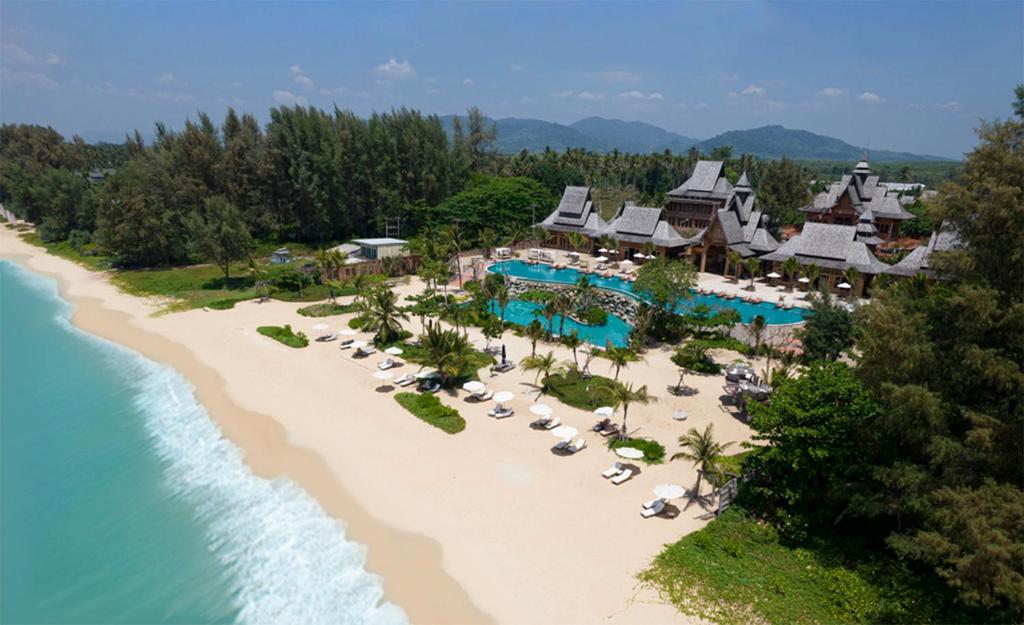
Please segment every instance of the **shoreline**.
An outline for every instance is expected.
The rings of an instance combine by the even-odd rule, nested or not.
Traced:
[[[324,459],[314,450],[293,445],[282,425],[271,416],[243,408],[232,400],[223,377],[184,345],[137,326],[133,315],[106,307],[104,299],[73,294],[73,283],[64,272],[38,266],[40,255],[90,274],[113,288],[104,273],[92,271],[21,240],[14,231],[3,228],[4,245],[0,257],[13,261],[32,273],[55,279],[60,296],[74,307],[69,321],[79,329],[126,347],[156,362],[172,367],[189,381],[198,400],[226,437],[241,450],[246,463],[255,475],[265,478],[286,477],[295,482],[321,505],[330,517],[343,523],[346,538],[363,546],[366,553],[365,569],[381,579],[385,599],[395,604],[405,612],[411,623],[496,623],[495,619],[475,606],[466,591],[442,568],[442,545],[427,537],[390,527],[372,516],[332,473]],[[9,243],[14,240],[30,249],[12,251]],[[124,298],[143,299],[121,293]]]

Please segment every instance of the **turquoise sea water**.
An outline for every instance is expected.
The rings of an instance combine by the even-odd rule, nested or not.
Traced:
[[[633,283],[617,277],[606,278],[595,274],[584,274],[572,268],[557,269],[545,264],[531,265],[520,260],[498,262],[489,267],[488,271],[534,281],[575,284],[581,275],[586,275],[592,284],[598,288],[619,292],[631,297],[637,298],[641,295],[633,291]],[[729,300],[711,295],[704,295],[694,292],[692,297],[680,304],[678,310],[682,312],[702,303],[712,309],[732,308],[739,312],[743,323],[750,323],[757,315],[761,315],[769,325],[777,325],[799,323],[804,320],[804,312],[801,308],[782,309],[768,303],[754,304],[736,300]]]
[[[197,401],[188,382],[173,370],[73,328],[67,320],[70,306],[58,297],[54,281],[31,274],[12,263],[0,260],[0,623],[267,623],[406,624],[402,609],[383,601],[380,580],[363,569],[365,549],[345,539],[343,525],[328,518],[315,500],[288,480],[255,478]]]

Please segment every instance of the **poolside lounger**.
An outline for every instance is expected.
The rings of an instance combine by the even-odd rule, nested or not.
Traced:
[[[511,370],[515,368],[516,364],[511,361],[506,361],[505,363],[499,364],[493,367],[492,370],[497,373],[503,373]]]
[[[592,427],[592,431],[599,432],[605,429],[611,425],[611,421],[610,418],[606,418],[600,421]]]
[[[353,355],[363,357],[376,353],[376,348],[369,346],[357,348]]]
[[[395,384],[405,387],[415,382],[415,377],[412,373],[407,373],[400,377],[395,380]]]
[[[479,401],[485,401],[490,400],[494,393],[490,389],[486,389],[482,392],[473,396]]]
[[[513,416],[514,414],[514,410],[510,408],[506,408],[499,411],[492,411],[489,415],[496,419],[501,419]]]
[[[586,447],[586,440],[582,438],[578,438],[574,443],[570,444],[567,448],[568,451],[574,454],[580,451]]]
[[[623,465],[619,462],[614,462],[613,466],[603,472],[602,476],[607,479],[611,478],[623,472]]]
[[[315,339],[318,342],[328,342],[333,341],[337,339],[337,333],[330,333],[332,334],[324,335],[320,336]]]
[[[440,388],[440,383],[436,382],[431,383],[426,385],[421,386],[421,391],[425,394],[431,394],[437,392]]]
[[[631,478],[633,473],[632,469],[625,469],[622,473],[612,478],[611,477],[611,482],[616,485],[620,485]]]
[[[600,431],[599,434],[604,437],[607,437],[619,433],[619,426],[616,424],[611,424],[606,428]]]
[[[642,518],[650,518],[659,514],[665,509],[665,503],[661,500],[657,500],[654,506],[648,508],[644,508],[641,512]]]
[[[571,442],[571,439],[566,439],[560,441],[553,446],[552,450],[564,450],[568,448]]]
[[[351,348],[352,344],[354,343],[354,339],[349,338],[341,341],[339,345],[339,349],[343,349],[342,350]]]
[[[391,358],[388,358],[378,364],[378,368],[381,370],[386,370],[395,367],[396,365],[395,361]]]
[[[647,509],[651,508],[655,506],[659,503],[664,503],[664,499],[660,498],[655,498],[642,504],[642,509]]]
[[[555,417],[548,422],[545,426],[545,429],[549,430],[553,429],[558,426],[561,422],[559,417]]]
[[[546,426],[551,420],[551,415],[546,415],[548,416],[543,416],[539,417],[530,424],[532,426]]]

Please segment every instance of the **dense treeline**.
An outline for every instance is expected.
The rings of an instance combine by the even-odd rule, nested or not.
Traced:
[[[936,254],[933,264],[943,280],[935,282],[918,277],[881,289],[854,316],[852,363],[815,361],[801,377],[782,384],[767,406],[754,406],[752,427],[767,445],[750,456],[751,483],[742,492],[744,503],[794,538],[820,534],[887,547],[914,571],[943,583],[966,612],[943,615],[951,621],[1019,622],[1024,613],[1024,272],[1024,86],[1018,90],[1017,118],[981,125],[981,144],[967,158],[962,179],[940,191],[936,217],[955,227],[964,246],[952,252]]]

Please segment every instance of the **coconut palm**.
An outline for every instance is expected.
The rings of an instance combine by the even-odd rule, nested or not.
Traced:
[[[451,380],[459,376],[469,362],[472,349],[468,337],[454,330],[442,329],[438,323],[434,322],[428,325],[426,331],[420,338],[420,347],[422,351],[424,364],[435,368],[441,376],[441,382],[445,385],[449,384]]]
[[[742,267],[743,260],[741,255],[738,251],[730,250],[726,252],[727,264],[733,268],[733,274],[734,282],[738,283]]]
[[[753,257],[746,260],[745,264],[749,274],[750,279],[750,283],[748,287],[749,290],[754,290],[754,283],[756,278],[760,276],[761,270],[761,261],[755,257]]]
[[[564,335],[564,326],[567,315],[572,312],[574,308],[572,298],[567,294],[563,292],[558,292],[553,300],[559,318],[559,331],[558,333],[560,337]]]
[[[794,281],[797,279],[800,272],[800,263],[795,258],[791,257],[785,260],[782,265],[782,270],[786,276],[788,291],[792,291],[794,287]]]
[[[581,275],[577,281],[574,291],[574,297],[576,301],[576,305],[578,309],[586,309],[593,305],[595,300],[597,291],[586,275]]]
[[[761,315],[756,315],[752,320],[748,327],[749,332],[754,340],[754,353],[759,354],[762,343],[767,324],[765,318]]]
[[[717,464],[723,453],[732,443],[716,443],[713,434],[713,424],[708,424],[704,431],[700,432],[693,427],[684,435],[679,437],[679,443],[683,450],[672,455],[671,460],[688,460],[693,462],[693,466],[699,466],[698,477],[695,493],[699,497],[702,475],[709,475],[718,471]]]
[[[851,285],[849,292],[849,298],[853,299],[857,289],[857,285],[861,275],[860,271],[855,267],[850,266],[843,273],[843,277],[846,282]]]
[[[397,276],[403,265],[403,258],[400,256],[388,256],[380,259],[381,270],[386,277],[393,277]]]
[[[820,266],[812,263],[805,266],[803,270],[804,277],[808,279],[808,292],[817,289],[817,285],[822,271]]]
[[[606,358],[611,362],[611,366],[615,372],[613,380],[617,381],[622,368],[628,367],[629,363],[640,359],[633,351],[623,347],[616,347],[609,345],[605,351]]]
[[[555,316],[558,315],[559,307],[553,298],[548,300],[542,308],[534,313],[544,317],[547,323],[547,333],[546,337],[549,341],[552,337],[554,328],[553,325]]]
[[[629,406],[633,403],[644,405],[657,401],[656,397],[649,394],[646,384],[636,389],[631,382],[629,385],[617,383],[608,387],[603,387],[603,391],[608,397],[611,403],[616,407],[621,407],[623,417],[623,421],[619,436],[622,438],[628,438],[627,420]]]
[[[480,245],[483,249],[483,254],[486,259],[491,259],[491,250],[497,245],[498,235],[496,231],[492,228],[483,228],[478,235],[478,240]]]
[[[568,335],[563,335],[561,338],[561,342],[572,350],[574,367],[574,370],[579,371],[579,368],[577,352],[578,348],[583,344],[583,340],[579,336],[578,331],[574,330]]]
[[[520,363],[523,370],[528,371],[533,370],[537,372],[535,379],[535,385],[543,375],[543,378],[540,390],[541,394],[545,394],[548,389],[548,384],[550,376],[559,371],[561,368],[555,356],[553,351],[549,351],[547,355],[532,355],[526,358]]]
[[[503,325],[505,321],[505,314],[506,308],[510,300],[510,295],[508,287],[504,284],[502,284],[494,289],[493,295],[492,295],[500,311],[500,320]]]
[[[365,322],[363,327],[366,331],[375,332],[375,342],[386,344],[398,339],[403,329],[401,321],[408,321],[409,317],[397,304],[397,296],[390,288],[382,285],[369,291],[364,302],[364,311],[363,315]]]
[[[542,324],[536,319],[534,319],[526,326],[524,331],[525,335],[531,342],[531,355],[536,355],[536,347],[538,340],[542,339],[546,336],[546,332]]]
[[[578,252],[586,247],[590,241],[589,237],[581,232],[571,231],[566,234],[566,239],[571,249]]]

